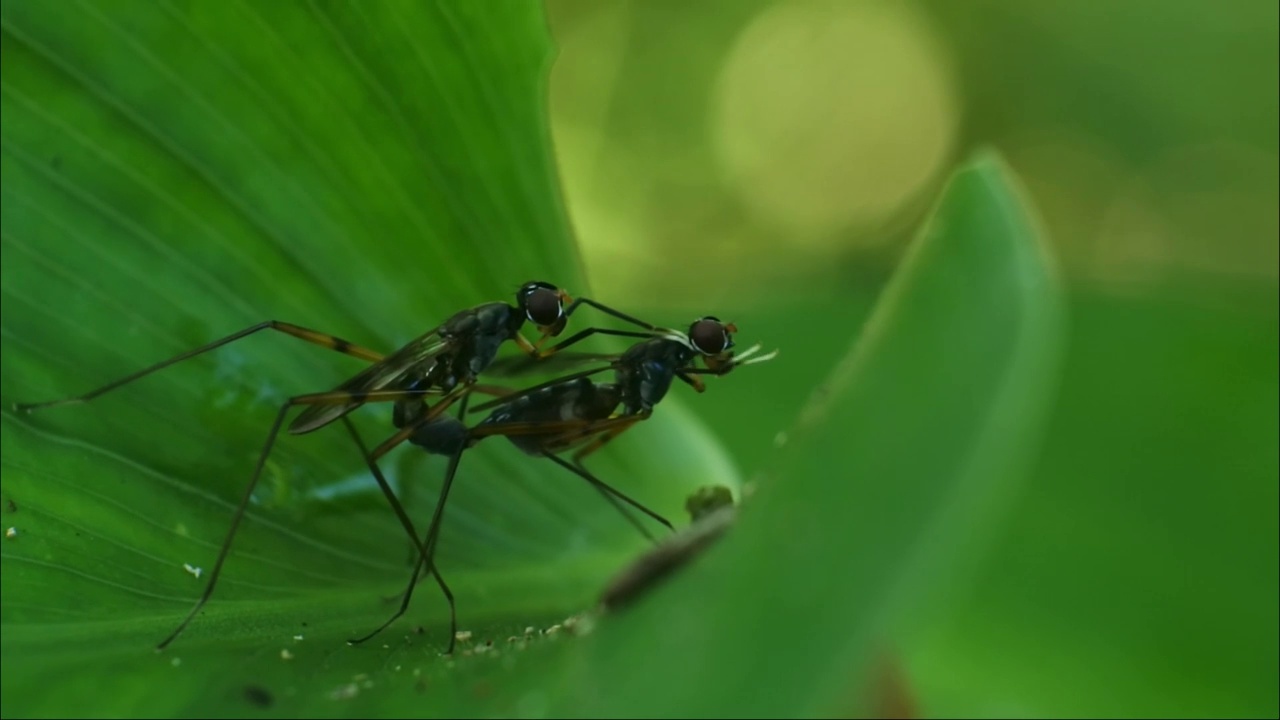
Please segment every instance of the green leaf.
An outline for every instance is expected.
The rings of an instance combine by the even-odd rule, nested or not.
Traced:
[[[384,620],[407,573],[407,543],[338,427],[280,442],[211,604],[165,654],[151,649],[186,612],[203,585],[182,566],[209,568],[277,405],[288,395],[331,387],[362,365],[284,337],[253,337],[83,404],[17,417],[9,405],[75,394],[270,316],[329,331],[366,346],[391,350],[463,306],[508,297],[518,283],[539,276],[589,294],[567,234],[549,158],[542,93],[549,46],[538,6],[298,3],[46,5],[10,1],[3,6],[2,238],[3,352],[0,479],[5,505],[0,643],[6,715],[431,715],[846,714],[866,708],[863,671],[883,635],[945,578],[961,581],[982,546],[970,539],[1008,502],[1052,394],[1062,319],[1042,243],[1001,162],[984,154],[958,174],[854,349],[825,382],[726,537],[687,568],[580,637],[532,633],[590,605],[607,579],[645,544],[586,484],[499,441],[469,452],[450,501],[438,558],[480,652],[441,661],[447,608],[427,582],[408,616],[371,643],[351,648],[342,641]],[[673,396],[658,414],[592,460],[596,473],[675,520],[691,488],[739,480],[716,440]],[[444,463],[406,450],[384,463],[415,519],[428,517]],[[787,358],[734,374],[723,392],[750,392],[754,372],[786,372]],[[360,416],[366,438],[389,435],[385,410]]]
[[[10,406],[79,393],[267,318],[291,321],[387,352],[467,306],[510,298],[520,283],[539,277],[589,295],[565,221],[549,150],[544,87],[551,45],[537,4],[146,2],[6,2],[3,7],[2,236],[3,353],[0,481],[6,506],[1,613],[5,715],[242,715],[260,712],[263,702],[282,713],[359,714],[378,706],[425,713],[418,689],[430,686],[429,714],[475,713],[467,684],[497,665],[475,659],[452,670],[439,657],[449,616],[434,586],[423,583],[410,614],[376,640],[354,649],[342,641],[385,620],[408,574],[408,543],[339,426],[279,441],[210,605],[164,655],[151,651],[189,609],[204,585],[183,564],[209,571],[276,409],[286,396],[329,389],[363,367],[360,361],[267,332],[162,371],[90,402],[17,417]],[[582,481],[499,440],[468,453],[451,497],[437,558],[458,599],[461,627],[498,640],[565,617],[591,601],[605,577],[646,542]],[[737,473],[715,439],[673,397],[660,413],[590,462],[597,475],[678,522],[688,490],[711,480],[737,485]],[[418,523],[429,519],[444,463],[404,448],[383,463]],[[391,434],[388,407],[357,413],[367,442]],[[586,308],[573,319],[579,327],[605,323]]]
[[[1000,539],[968,592],[954,592],[927,614],[914,617],[902,653],[936,717],[1273,717],[1277,715],[1278,561],[1278,475],[1280,324],[1274,287],[1250,307],[1206,301],[1194,285],[1156,294],[1118,297],[1082,292],[1070,304],[1072,333],[1060,395],[1045,446],[1013,514],[999,527]]]
[[[655,589],[650,600],[600,626],[546,683],[564,689],[550,706],[552,716],[814,716],[866,711],[868,696],[858,690],[868,663],[881,649],[891,622],[937,591],[968,576],[972,561],[985,549],[981,532],[1007,507],[1038,443],[1054,396],[1064,325],[1060,293],[1045,247],[1010,173],[994,154],[982,153],[952,179],[926,230],[917,239],[852,351],[814,391],[813,399],[742,512],[736,528],[680,577]],[[831,464],[832,447],[840,447],[842,463]]]

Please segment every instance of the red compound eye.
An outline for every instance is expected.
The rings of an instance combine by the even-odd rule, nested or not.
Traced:
[[[733,345],[729,328],[715,317],[705,317],[691,324],[688,336],[692,345],[700,352],[706,355],[714,355],[723,352]]]
[[[563,312],[562,295],[558,288],[545,283],[530,283],[523,288],[520,300],[522,305],[529,320],[539,326],[549,326],[555,324],[560,318]]]

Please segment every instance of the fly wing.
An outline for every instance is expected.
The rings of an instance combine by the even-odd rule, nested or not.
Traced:
[[[443,351],[450,347],[451,341],[439,334],[440,327],[414,340],[399,350],[367,368],[337,387],[334,392],[344,392],[353,395],[353,400],[330,405],[310,405],[290,424],[289,433],[300,434],[317,429],[345,415],[365,403],[358,396],[377,390],[391,389],[413,369],[431,361]]]
[[[592,353],[568,351],[562,351],[541,359],[536,359],[526,354],[515,354],[495,360],[486,370],[486,374],[495,377],[513,377],[538,372],[555,372],[566,371],[590,363],[611,363],[620,357],[620,353]]]
[[[562,384],[610,370],[614,368],[614,364],[607,364],[602,366],[558,377],[549,381],[501,396],[493,400],[471,407],[469,412],[474,413],[509,404],[518,399],[528,396],[552,386]]]

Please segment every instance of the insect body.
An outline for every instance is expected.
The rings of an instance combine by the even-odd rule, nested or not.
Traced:
[[[424,394],[443,394],[475,385],[478,377],[493,361],[503,343],[511,339],[524,351],[536,357],[540,354],[520,332],[526,321],[531,321],[546,335],[558,334],[564,325],[563,302],[569,298],[563,291],[547,283],[531,282],[520,288],[515,306],[502,302],[491,302],[460,311],[435,328],[341,384],[333,394],[346,394],[344,401],[314,404],[299,415],[288,428],[292,434],[302,434],[324,426],[368,401],[371,393],[389,390],[403,394],[394,398],[397,414],[412,413],[419,416]]]
[[[735,358],[732,352],[734,327],[709,316],[694,323],[687,334],[668,329],[633,345],[607,365],[574,374],[500,398],[474,409],[496,408],[484,419],[469,429],[457,418],[442,415],[417,425],[407,436],[410,442],[434,454],[449,455],[451,459],[429,529],[421,545],[424,549],[398,611],[386,623],[353,644],[369,639],[398,619],[406,610],[423,564],[431,564],[444,507],[463,452],[485,437],[501,434],[527,454],[548,458],[593,485],[648,538],[654,539],[619,501],[626,503],[672,529],[666,519],[595,477],[583,465],[583,459],[638,422],[650,416],[677,377],[701,392],[705,387],[698,374],[724,375],[737,366],[770,360],[777,352],[746,360],[760,349],[758,345]],[[589,376],[612,369],[615,375],[613,382],[593,382]],[[570,462],[558,454],[578,447]],[[702,356],[706,368],[696,368],[693,361]]]
[[[573,302],[564,291],[546,282],[527,282],[517,291],[514,305],[502,302],[487,303],[460,312],[388,356],[322,332],[279,321],[266,321],[156,364],[80,396],[43,403],[15,405],[15,410],[26,412],[84,402],[171,365],[215,349],[267,328],[373,363],[332,391],[291,397],[280,407],[200,598],[176,629],[157,646],[162,650],[182,632],[211,596],[233,539],[287,413],[296,406],[307,407],[287,428],[291,434],[307,434],[341,418],[404,528],[421,553],[413,525],[374,462],[409,435],[394,436],[370,454],[346,415],[366,403],[393,402],[396,424],[409,430],[429,421],[458,399],[476,390],[501,395],[508,391],[479,385],[476,378],[492,363],[501,345],[510,339],[532,358],[543,358],[592,334],[636,335],[640,333],[594,328],[588,328],[548,351],[540,351],[520,334],[525,322],[532,322],[543,333],[539,343],[563,331],[571,311],[583,303],[650,330],[653,326],[582,297]],[[453,598],[446,584],[432,565],[432,570],[453,611]],[[441,401],[429,408],[424,401],[427,395],[443,395]]]
[[[705,386],[698,376],[704,374],[725,375],[737,366],[767,361],[776,356],[776,352],[750,359],[759,349],[759,344],[735,357],[731,351],[735,327],[708,316],[693,323],[687,334],[668,329],[636,343],[604,366],[570,375],[477,406],[474,411],[497,408],[468,433],[473,440],[492,434],[502,434],[527,452],[560,452],[589,440],[574,456],[575,464],[635,424],[649,417],[677,378],[703,393]],[[590,382],[587,377],[612,369],[615,374],[614,382]],[[707,368],[696,368],[693,361],[701,357]],[[563,402],[566,395],[574,402]],[[549,417],[558,411],[561,417]]]

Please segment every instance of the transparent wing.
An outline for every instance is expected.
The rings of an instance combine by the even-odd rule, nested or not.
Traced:
[[[358,396],[373,391],[391,388],[415,368],[431,362],[443,352],[451,348],[452,342],[440,335],[438,327],[428,333],[410,342],[399,350],[367,368],[338,386],[335,390],[350,393],[353,399],[347,403],[332,405],[314,405],[309,407],[294,420],[290,427],[290,432],[296,434],[307,432],[324,426],[363,404]]]
[[[617,353],[592,353],[568,351],[562,351],[546,358],[536,359],[525,353],[515,354],[495,360],[485,371],[486,375],[497,377],[513,377],[538,372],[564,372],[591,363],[611,363],[621,356]]]
[[[549,387],[581,378],[592,376],[613,369],[614,365],[610,363],[593,368],[562,376],[557,377],[546,382],[503,395],[495,399],[469,408],[468,413],[477,413],[511,403],[516,400],[533,394]]]

